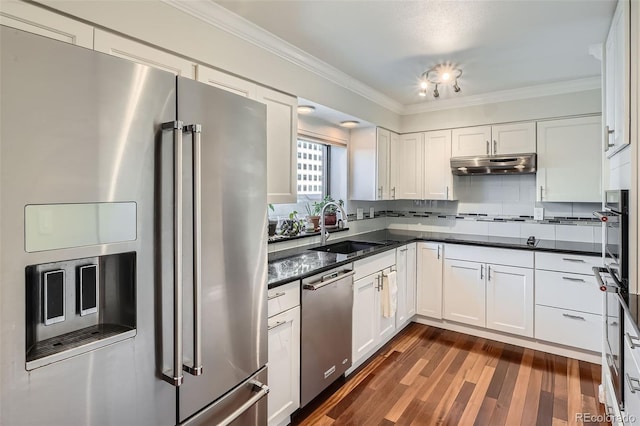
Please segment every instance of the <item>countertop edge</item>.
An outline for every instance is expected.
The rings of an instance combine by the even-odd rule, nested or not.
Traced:
[[[450,244],[456,244],[483,247],[487,247],[538,252],[549,252],[567,254],[590,256],[598,256],[602,253],[597,252],[548,247],[541,247],[537,246],[531,247],[524,247],[517,245],[512,245],[501,243],[497,243],[475,241],[455,240],[450,237],[446,238],[434,238],[416,237],[393,243],[380,247],[375,250],[347,259],[336,262],[293,277],[289,277],[268,283],[268,289],[272,289],[331,269],[400,247],[408,244],[420,242],[436,242]],[[356,238],[359,236],[355,235],[350,237]],[[315,245],[310,245],[310,248]],[[290,256],[295,258],[295,255]]]

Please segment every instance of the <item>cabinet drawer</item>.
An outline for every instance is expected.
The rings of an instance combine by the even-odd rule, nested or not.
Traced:
[[[633,362],[635,363],[635,368],[640,369],[640,335],[636,332],[637,327],[632,322],[632,320],[626,312],[624,312],[624,344],[629,350],[631,358],[625,358],[624,361],[626,370],[626,364]],[[640,399],[640,392],[638,396]]]
[[[597,315],[537,305],[535,313],[535,337],[538,339],[570,346],[597,352],[601,352],[602,344],[602,317]]]
[[[624,370],[621,379],[624,382],[623,387],[623,394],[625,410],[625,415],[629,416],[640,417],[640,370],[637,365],[637,354],[632,354],[633,351],[625,342],[624,347]]]
[[[396,264],[396,250],[388,250],[388,251],[359,260],[354,263],[354,269],[355,271],[354,280],[357,280],[390,267]]]
[[[268,317],[271,317],[294,307],[300,305],[300,281],[298,280],[273,288],[268,290]]]
[[[534,262],[532,251],[495,248],[452,244],[446,244],[445,258],[483,263],[487,263],[528,268],[533,268]]]
[[[591,275],[593,274],[592,267],[596,266],[601,267],[603,263],[601,256],[590,256],[566,254],[550,253],[539,252],[535,254],[536,269],[575,273],[580,274]]]
[[[535,283],[536,289],[535,302],[536,304],[602,315],[603,295],[594,276],[583,275],[541,270],[535,270]]]

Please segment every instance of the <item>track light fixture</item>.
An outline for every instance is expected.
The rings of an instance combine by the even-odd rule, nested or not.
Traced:
[[[422,74],[420,84],[419,96],[424,97],[427,95],[427,89],[430,85],[434,85],[433,96],[435,98],[439,98],[438,85],[444,85],[452,83],[452,87],[455,93],[459,93],[461,90],[458,81],[462,74],[462,70],[454,65],[447,63],[436,65],[430,68]]]

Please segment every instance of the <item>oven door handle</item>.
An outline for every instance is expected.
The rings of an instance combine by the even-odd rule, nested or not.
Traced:
[[[601,291],[606,292],[617,293],[619,289],[619,285],[610,285],[604,282],[600,274],[605,273],[612,275],[608,269],[600,267],[593,267],[592,270],[596,279],[598,282],[599,287]],[[616,284],[619,284],[615,277]]]

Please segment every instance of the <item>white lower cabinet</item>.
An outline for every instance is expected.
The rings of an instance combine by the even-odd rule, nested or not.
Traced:
[[[534,317],[534,273],[532,269],[488,264],[486,268],[486,328],[529,337],[533,337]]]
[[[268,385],[270,389],[268,396],[268,425],[276,425],[287,423],[290,415],[300,407],[300,329],[301,325],[299,299],[299,281],[275,289],[269,290],[270,308],[268,323]],[[296,306],[273,314],[272,309],[279,307],[271,303],[280,300],[285,300],[288,307],[296,295]]]
[[[376,346],[379,338],[379,334],[377,324],[377,318],[379,314],[379,293],[380,273],[375,273],[354,281],[353,318],[352,349],[352,359],[354,363],[361,358]]]
[[[442,320],[443,312],[442,302],[443,272],[444,245],[439,243],[421,242],[417,244],[417,314]]]
[[[534,325],[534,286],[533,253],[521,250],[513,250],[454,245],[446,245],[447,252],[444,264],[444,319],[527,337],[533,337]],[[497,263],[486,263],[490,259]]]
[[[484,264],[466,261],[446,259],[444,263],[444,310],[443,314],[444,318],[450,320],[481,327],[485,327],[485,293]]]
[[[416,313],[416,244],[412,243],[404,247],[397,249],[396,258],[396,264],[398,292],[397,300],[398,302],[396,318],[397,327],[399,327],[408,322]]]
[[[591,267],[601,265],[601,258],[597,256],[588,256],[538,252],[535,256],[535,280],[536,284],[535,301],[535,338],[541,340],[597,352],[602,350],[602,326],[603,297],[592,271]]]
[[[390,339],[396,333],[396,314],[386,319],[383,314],[381,292],[385,277],[390,273],[396,262],[396,251],[389,251],[378,255],[355,262],[354,267],[355,273],[354,287],[352,337],[352,354],[353,366],[357,365],[358,361],[371,354],[373,350]]]

